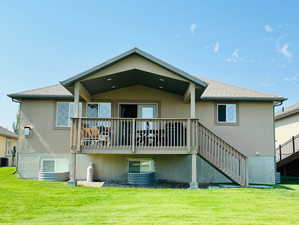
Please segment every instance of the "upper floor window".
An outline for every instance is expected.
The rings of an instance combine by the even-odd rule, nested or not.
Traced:
[[[235,104],[217,104],[217,123],[237,123],[237,105]]]
[[[111,103],[107,103],[101,102],[103,103],[88,103],[87,106],[87,117],[92,118],[111,118]]]
[[[71,125],[71,117],[75,116],[74,115],[74,103],[72,102],[57,102],[56,111],[56,126],[59,127],[70,127]],[[80,102],[80,106],[79,115],[81,115],[82,109],[82,105]]]

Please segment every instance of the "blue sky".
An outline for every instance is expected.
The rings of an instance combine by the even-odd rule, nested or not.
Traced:
[[[136,46],[190,73],[248,88],[254,89],[286,97],[290,99],[284,104],[287,106],[299,101],[298,95],[299,81],[299,36],[298,1],[149,1],[15,1],[0,2],[0,105],[0,125],[10,128],[17,110],[17,104],[12,102],[6,95],[15,92],[54,84],[116,55]]]

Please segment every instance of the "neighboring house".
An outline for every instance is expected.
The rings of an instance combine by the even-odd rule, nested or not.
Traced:
[[[298,103],[286,108],[282,111],[275,113],[275,132],[276,146],[281,145],[293,137],[291,136],[295,136],[299,134],[299,103]]]
[[[14,149],[16,149],[18,136],[14,133],[5,128],[0,126],[0,157],[8,158],[9,162],[8,165],[12,166],[13,162],[12,161],[12,154]]]
[[[299,176],[299,102],[275,114],[275,135],[277,151],[277,155],[276,159],[277,163],[277,169],[282,175],[287,176]]]
[[[135,48],[56,85],[10,94],[11,98],[20,101],[21,130],[30,135],[25,135],[21,132],[19,139],[19,150],[18,171],[21,177],[37,179],[40,171],[51,172],[70,171],[70,183],[86,178],[86,167],[93,162],[96,179],[128,182],[128,173],[145,174],[155,172],[156,179],[189,183],[192,188],[196,188],[198,183],[236,182],[241,185],[252,183],[273,184],[275,180],[274,106],[283,102],[284,98],[190,75],[189,74],[166,63],[141,50]]]

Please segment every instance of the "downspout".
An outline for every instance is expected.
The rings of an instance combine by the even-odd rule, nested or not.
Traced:
[[[19,157],[18,149],[19,147],[19,137],[18,138],[17,145],[16,158],[16,162],[15,162],[16,164],[15,171],[13,171],[13,175],[14,174],[18,173],[19,175],[18,167],[19,159],[18,161]],[[21,110],[21,103],[23,102],[12,98],[12,101],[16,103],[19,103],[20,104],[19,107],[19,112],[23,111]],[[20,133],[21,126],[20,125],[18,132],[18,137]],[[21,112],[20,114],[20,124],[22,120],[21,116]]]

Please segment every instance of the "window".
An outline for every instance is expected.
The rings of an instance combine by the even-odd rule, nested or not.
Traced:
[[[236,123],[237,121],[237,108],[236,104],[217,104],[217,123]]]
[[[88,103],[87,106],[87,117],[92,118],[111,118],[111,103]]]
[[[55,160],[43,160],[42,163],[42,172],[55,172]]]
[[[56,119],[56,126],[59,127],[70,127],[71,125],[71,117],[74,116],[74,103],[72,102],[57,102]],[[82,104],[80,103],[79,111],[79,115],[81,115],[82,109]]]
[[[69,164],[68,159],[64,158],[52,158],[48,159],[43,159],[41,160],[41,164],[40,171],[45,172],[65,172],[69,170],[68,167]]]
[[[129,159],[129,173],[145,173],[154,172],[154,161],[150,159]]]

